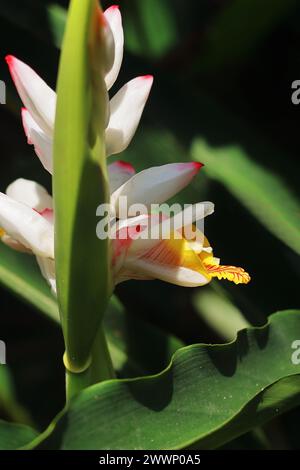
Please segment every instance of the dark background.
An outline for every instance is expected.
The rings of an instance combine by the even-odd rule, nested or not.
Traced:
[[[300,3],[295,1],[167,0],[124,0],[119,2],[124,19],[126,38],[126,49],[123,67],[114,92],[126,81],[137,75],[154,74],[155,83],[143,117],[142,124],[130,149],[119,158],[133,162],[138,169],[187,158],[192,141],[200,135],[217,148],[232,142],[246,149],[252,160],[280,177],[292,193],[299,196],[299,135],[300,107],[291,103],[291,83],[300,78]],[[207,236],[224,263],[242,266],[250,272],[253,281],[247,286],[237,286],[222,282],[222,291],[253,325],[264,324],[268,315],[277,310],[299,307],[299,260],[296,254],[264,226],[230,191],[203,172],[186,194],[184,202],[211,200],[216,203],[216,212],[206,224]],[[5,191],[6,186],[17,177],[34,179],[51,189],[51,178],[42,168],[31,147],[27,145],[20,119],[20,104],[4,61],[5,54],[13,54],[33,67],[54,88],[60,51],[53,44],[59,41],[59,31],[54,34],[48,7],[54,3],[67,7],[68,1],[0,1],[0,78],[7,83],[7,106],[0,105],[1,154],[0,190]],[[7,361],[14,379],[18,398],[28,410],[34,421],[42,430],[64,404],[64,372],[61,362],[63,343],[59,328],[1,287],[0,292],[0,337],[7,343]],[[140,282],[130,281],[118,287],[117,294],[130,313],[178,337],[185,343],[224,341],[222,337],[207,325],[195,303],[195,291],[159,282]],[[267,427],[267,433],[271,435],[275,447],[300,448],[296,422],[300,417],[300,410],[294,410]],[[228,446],[247,448],[257,445],[250,436],[245,436]],[[213,287],[197,288],[197,296],[201,293]],[[11,419],[3,409],[2,417]],[[103,8],[112,3],[103,1]]]

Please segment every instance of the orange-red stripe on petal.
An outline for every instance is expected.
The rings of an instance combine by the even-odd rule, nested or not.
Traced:
[[[219,278],[219,280],[224,279],[228,280],[237,284],[248,284],[251,279],[250,275],[242,268],[233,266],[220,265],[206,264],[205,262],[205,267],[210,275],[210,276]]]

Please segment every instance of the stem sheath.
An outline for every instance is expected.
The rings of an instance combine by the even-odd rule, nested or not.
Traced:
[[[78,393],[85,388],[99,382],[116,378],[104,331],[102,323],[98,330],[92,351],[92,360],[89,368],[85,371],[80,373],[76,373],[66,370],[66,395],[67,403]]]

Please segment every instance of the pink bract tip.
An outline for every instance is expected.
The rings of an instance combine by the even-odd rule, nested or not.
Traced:
[[[177,166],[180,171],[188,170],[192,170],[194,174],[198,173],[199,170],[204,166],[202,163],[198,162],[187,162],[183,163],[178,163]]]
[[[15,58],[13,58],[15,57],[11,55],[7,55],[5,58],[5,60],[9,66],[12,65],[13,62]]]
[[[197,171],[199,171],[204,165],[203,163],[199,162],[192,162],[192,164]]]
[[[194,176],[195,175],[196,175],[204,165],[200,162],[192,162],[187,164],[190,165],[193,169]]]
[[[153,80],[153,75],[149,74],[142,76],[139,78],[146,80]]]
[[[134,173],[135,171],[134,167],[129,163],[121,160],[115,162],[118,166],[131,173]]]
[[[108,8],[107,9],[106,11],[119,10],[120,9],[119,5],[113,5]]]
[[[16,59],[15,57],[11,55],[7,55],[5,58],[6,62],[7,62],[12,79],[14,82],[15,84],[16,80]]]

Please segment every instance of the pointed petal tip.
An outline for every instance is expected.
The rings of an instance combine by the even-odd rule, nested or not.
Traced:
[[[133,166],[129,163],[122,160],[119,160],[115,162],[115,165],[130,173],[135,173],[135,170]]]
[[[204,165],[204,164],[200,162],[194,162],[196,161],[192,162],[191,161],[191,165],[194,169],[194,173],[197,174]]]
[[[154,78],[153,75],[149,74],[145,75],[139,77],[140,79],[153,82]]]
[[[154,79],[153,75],[147,74],[148,75],[138,76],[134,78],[129,82],[124,86],[126,86],[129,84],[134,84],[142,90],[144,90],[149,94],[151,90],[153,83]]]
[[[122,19],[120,10],[119,5],[113,5],[109,7],[102,13],[101,17],[104,22],[109,25],[110,29],[111,28],[113,27],[113,23],[116,21],[121,24],[122,24]]]
[[[108,11],[113,11],[120,10],[120,6],[116,4],[114,5],[113,5],[106,9],[106,13]]]
[[[16,58],[12,55],[6,55],[5,58],[5,60],[10,67],[13,63],[15,59]]]
[[[8,64],[10,73],[20,98],[32,117],[41,128],[48,135],[52,137],[55,117],[56,94],[36,72],[28,65],[12,55],[8,55],[5,59]]]
[[[193,161],[192,163],[195,167],[196,168],[200,169],[201,168],[205,165],[204,164],[200,162]]]
[[[173,164],[176,165],[177,165],[179,171],[183,171],[187,170],[192,172],[193,175],[196,175],[199,171],[204,165],[202,163],[194,161],[190,162],[188,162]]]
[[[6,55],[5,60],[7,64],[12,78],[15,83],[15,79],[14,77],[15,75],[14,70],[16,66],[16,63],[17,59],[12,55]]]

